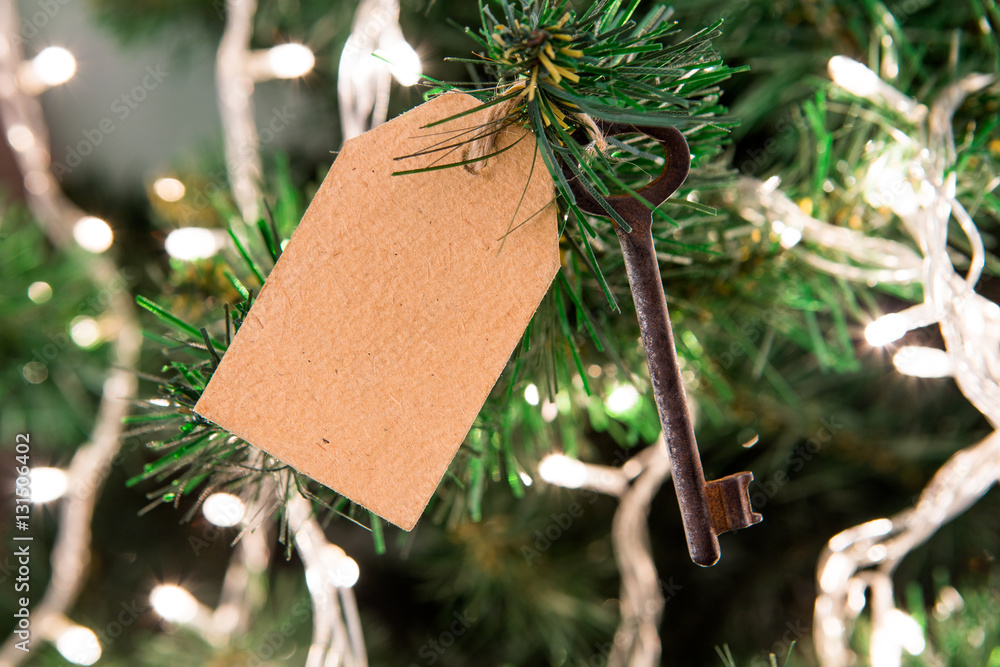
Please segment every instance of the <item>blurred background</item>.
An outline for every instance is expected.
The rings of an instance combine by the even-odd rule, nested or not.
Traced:
[[[472,82],[489,74],[448,57],[467,57],[477,48],[463,27],[479,27],[480,9],[468,0],[339,1],[241,0],[3,0],[2,96],[0,287],[0,516],[15,516],[16,435],[31,434],[30,465],[54,469],[36,476],[32,515],[31,601],[44,604],[28,655],[4,645],[0,664],[205,665],[307,664],[316,648],[316,591],[307,586],[308,554],[280,544],[285,521],[270,517],[253,533],[241,531],[248,497],[211,512],[205,486],[165,497],[157,482],[136,479],[158,458],[147,423],[120,419],[166,405],[161,383],[177,347],[162,321],[133,304],[142,295],[186,322],[220,332],[224,305],[240,300],[239,287],[225,272],[248,273],[225,229],[252,220],[239,234],[263,266],[269,257],[255,218],[271,219],[272,245],[290,234],[346,138],[421,103],[429,86],[416,79]],[[944,122],[955,133],[945,169],[982,240],[982,250],[951,221],[947,258],[962,276],[979,262],[980,332],[954,351],[932,316],[875,342],[865,327],[926,298],[919,280],[856,279],[835,267],[859,265],[843,247],[824,254],[835,266],[812,261],[821,237],[788,236],[796,214],[763,222],[745,211],[778,186],[801,215],[923,253],[906,227],[907,212],[885,192],[914,174],[878,181],[887,161],[920,158],[907,139],[933,147],[933,117],[881,93],[831,83],[830,58],[847,55],[925,106],[971,73],[998,74],[1000,13],[994,0],[864,0],[676,1],[677,41],[724,19],[715,47],[727,66],[748,68],[719,83],[718,100],[741,122],[698,160],[680,206],[670,210],[680,225],[656,238],[707,477],[752,470],[751,498],[764,523],[722,538],[723,560],[708,570],[690,563],[674,494],[667,482],[651,501],[647,526],[663,611],[658,626],[662,664],[821,665],[814,633],[819,561],[834,534],[911,508],[939,468],[958,451],[990,440],[996,425],[997,348],[992,309],[1000,299],[998,81],[977,79]],[[656,441],[659,427],[623,270],[609,225],[598,256],[624,313],[614,313],[586,269],[563,267],[570,287],[544,301],[519,358],[505,373],[416,531],[377,527],[351,510],[321,512],[314,526],[334,550],[344,632],[359,629],[371,665],[612,665],[623,599],[612,531],[618,500],[538,472],[552,452],[619,467]],[[941,512],[888,576],[896,587],[885,598],[871,581],[844,599],[848,651],[821,664],[1000,665],[1000,586],[997,582],[1000,506],[993,490],[997,470],[978,463],[951,477],[970,494],[965,513]],[[950,378],[903,371],[893,353],[906,344],[982,360],[980,399]],[[0,637],[15,630],[15,524],[1,522]],[[365,11],[388,12],[379,41],[366,32]],[[347,55],[377,50],[397,66],[363,58],[343,69]],[[603,332],[603,350],[588,337],[584,319]],[[351,634],[345,664],[362,664]],[[883,604],[882,641],[869,613]],[[975,363],[940,375],[976,373]]]

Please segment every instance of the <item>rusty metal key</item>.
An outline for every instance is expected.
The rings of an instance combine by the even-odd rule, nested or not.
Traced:
[[[652,209],[629,195],[606,197],[607,202],[632,228],[626,232],[619,224],[615,225],[638,318],[656,404],[670,457],[673,478],[691,558],[698,566],[712,566],[721,558],[718,534],[747,527],[762,521],[762,516],[751,510],[748,487],[754,476],[748,471],[706,482],[685,395],[667,306],[652,236]],[[597,122],[605,136],[633,133],[645,134],[659,141],[665,151],[666,163],[660,175],[638,192],[654,209],[676,191],[685,180],[690,169],[690,149],[682,134],[674,127],[647,127]],[[606,209],[567,172],[579,208],[589,214],[607,216]]]

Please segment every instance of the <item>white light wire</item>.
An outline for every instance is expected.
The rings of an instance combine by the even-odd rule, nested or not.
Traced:
[[[651,501],[670,474],[669,456],[662,433],[656,443],[643,450],[619,467],[583,463],[573,460],[571,474],[560,474],[560,470],[568,470],[569,466],[548,466],[555,474],[540,473],[549,483],[570,488],[581,488],[617,497],[620,501],[613,520],[611,534],[615,556],[621,576],[620,602],[621,617],[607,663],[609,667],[655,667],[660,664],[661,649],[659,628],[665,602],[651,550],[648,522]]]
[[[287,507],[290,530],[294,535],[294,544],[304,564],[306,580],[313,606],[313,636],[305,667],[367,667],[368,662],[353,588],[336,586],[331,575],[334,570],[332,562],[325,555],[330,545],[314,516],[311,505],[297,490],[289,490],[287,494]]]
[[[208,627],[202,629],[207,640],[215,646],[227,646],[233,636],[244,636],[248,631],[254,612],[259,609],[266,597],[266,577],[271,555],[269,532],[271,521],[267,520],[250,530],[244,531],[240,536],[223,580],[219,603],[213,612]]]
[[[389,93],[395,67],[405,67],[405,63],[391,64],[385,60],[406,52],[415,58],[415,54],[403,36],[399,21],[400,8],[398,0],[362,0],[356,10],[351,33],[342,52],[338,70],[338,100],[344,142],[387,120]],[[395,73],[402,85],[413,83],[404,79],[415,76],[420,72]]]
[[[955,454],[941,467],[921,494],[915,506],[888,519],[880,519],[845,530],[829,541],[818,562],[817,577],[819,591],[815,602],[813,634],[816,651],[823,667],[851,665],[857,660],[849,648],[851,625],[860,609],[852,610],[848,603],[850,591],[860,585],[862,591],[875,583],[888,591],[880,602],[895,609],[892,599],[892,575],[899,562],[913,549],[924,543],[943,525],[978,501],[1000,477],[1000,431],[995,431],[984,440]],[[886,617],[873,611],[873,632],[881,633],[883,642],[889,642],[891,635],[876,616]]]
[[[914,241],[920,253],[901,243],[868,237],[859,232],[829,224],[806,215],[770,182],[741,179],[742,215],[756,224],[781,222],[801,229],[804,242],[823,248],[816,251],[796,247],[793,251],[814,267],[848,279],[877,283],[918,283],[923,286],[924,303],[889,316],[904,331],[937,323],[943,335],[950,368],[961,391],[995,428],[1000,426],[1000,306],[974,292],[986,262],[983,242],[974,221],[956,197],[956,174],[947,172],[957,157],[952,130],[953,115],[966,96],[994,83],[994,76],[972,74],[942,91],[927,114],[924,107],[880,80],[872,80],[863,66],[838,56],[830,67],[839,84],[838,71],[855,72],[864,86],[846,84],[851,92],[906,112],[921,128],[918,139],[893,134],[901,153],[910,157],[900,168],[902,179],[885,199]],[[898,667],[903,649],[922,650],[923,637],[909,637],[898,628],[914,626],[895,605],[891,577],[900,560],[935,533],[943,525],[977,501],[1000,477],[1000,436],[996,430],[983,441],[954,455],[933,477],[914,507],[888,519],[878,519],[841,532],[829,541],[818,563],[813,636],[822,667],[844,667],[857,661],[849,646],[853,621],[861,609],[864,589],[872,590],[872,635],[870,658],[874,667]],[[971,247],[970,265],[965,276],[957,274],[947,247],[948,221],[954,216]],[[852,262],[829,258],[830,250]]]
[[[744,176],[739,182],[740,214],[754,224],[780,222],[801,232],[803,242],[790,251],[817,268],[858,282],[910,283],[920,279],[923,268],[923,260],[912,248],[897,241],[869,237],[858,231],[829,224],[807,215],[787,195],[770,183]],[[807,244],[812,244],[841,254],[855,263],[851,265],[803,248]]]
[[[0,109],[4,128],[8,133],[8,141],[12,129],[20,128],[22,139],[11,143],[12,152],[21,175],[34,185],[25,188],[28,206],[48,237],[60,248],[72,245],[74,224],[86,215],[64,196],[51,170],[51,157],[48,132],[41,106],[37,98],[18,85],[17,72],[23,64],[22,41],[9,37],[19,34],[20,26],[16,3],[2,2],[0,8]]]
[[[234,197],[244,221],[255,225],[259,214],[259,203],[262,197],[260,186],[262,175],[261,159],[258,151],[259,139],[253,114],[253,99],[254,81],[248,70],[252,55],[249,48],[257,0],[227,0],[225,26],[218,50],[215,71],[219,109],[222,122],[227,170]]]
[[[248,508],[241,522],[244,528],[226,574],[218,606],[185,622],[191,629],[215,646],[226,646],[234,635],[247,632],[253,615],[264,600],[266,589],[264,582],[271,553],[269,531],[272,522],[269,518],[275,502],[284,503],[288,513],[289,531],[304,565],[306,582],[313,613],[313,632],[305,667],[367,667],[367,655],[355,596],[350,585],[338,586],[335,581],[336,563],[327,555],[334,552],[347,556],[327,540],[313,513],[310,503],[296,490],[289,490],[288,474],[274,474],[255,492],[256,502],[244,496]],[[253,468],[265,465],[266,455],[259,453],[248,465]]]
[[[362,0],[355,13],[352,29],[341,55],[338,71],[338,100],[344,142],[370,129],[386,121],[391,74],[386,66],[371,55],[377,48],[382,34],[389,25],[398,25],[399,13],[398,0]]]
[[[54,641],[66,622],[65,614],[80,593],[90,558],[90,528],[97,496],[120,446],[121,424],[137,381],[130,369],[137,359],[141,339],[128,293],[120,291],[112,295],[109,309],[120,321],[114,349],[115,367],[105,385],[91,441],[76,452],[68,470],[71,490],[62,502],[59,528],[52,554],[52,579],[41,602],[32,609],[32,618],[41,636]],[[216,71],[228,166],[235,197],[245,220],[256,220],[259,197],[260,163],[252,111],[253,82],[245,73],[251,54],[248,47],[256,3],[251,0],[233,0],[227,3],[227,25],[219,51]],[[48,137],[38,101],[12,85],[0,86],[0,110],[6,127],[22,126],[29,130],[32,142],[13,151],[23,174],[40,173],[51,187],[27,191],[28,204],[53,243],[63,248],[73,242],[73,225],[85,215],[62,195],[49,168]],[[204,636],[215,644],[225,643],[233,633],[246,629],[252,604],[251,575],[265,571],[270,551],[263,529],[243,535],[224,580],[220,605],[213,611],[209,628],[200,628]],[[353,591],[342,588],[323,591],[312,598],[315,610],[338,609],[338,599],[344,602],[346,621],[338,612],[332,621],[323,613],[318,614],[336,638],[331,647],[314,643],[309,655],[322,654],[322,662],[310,661],[309,666],[367,667],[362,630]],[[14,82],[22,59],[19,42],[6,39],[0,50],[0,81]],[[313,517],[299,522],[303,537],[295,542],[300,551],[318,543],[323,533]],[[0,650],[0,667],[16,667],[28,654],[15,648],[16,639],[12,634]],[[0,35],[16,34],[17,17],[13,3],[0,3]],[[93,257],[95,280],[113,278],[113,265],[103,257]],[[321,639],[331,633],[320,631]]]
[[[96,501],[120,448],[123,421],[136,388],[136,378],[132,370],[139,357],[141,337],[132,302],[126,289],[109,290],[108,315],[116,321],[117,336],[112,345],[112,369],[104,383],[95,421],[88,442],[77,449],[67,469],[69,491],[59,503],[59,524],[51,555],[51,578],[40,601],[31,610],[32,622],[43,638],[55,640],[83,586],[91,556],[91,526]],[[37,179],[49,186],[26,194],[28,206],[54,246],[65,249],[74,243],[73,227],[85,215],[64,196],[51,172],[48,134],[41,108],[37,100],[16,85],[16,75],[23,62],[21,43],[9,37],[18,34],[20,26],[16,3],[0,2],[0,115],[7,130],[18,125],[27,129],[32,139],[29,145],[11,146],[21,175],[41,174]],[[91,280],[98,285],[109,285],[117,279],[116,266],[105,256],[92,256],[89,265]],[[16,667],[30,654],[15,648],[16,637],[11,635],[0,649],[0,667]]]
[[[218,103],[222,124],[227,171],[232,191],[243,220],[249,224],[256,224],[260,213],[262,170],[259,148],[259,137],[256,127],[253,102],[254,82],[286,75],[276,70],[268,52],[253,52],[250,48],[254,17],[257,6],[256,0],[227,0],[225,26],[217,53],[215,72]],[[294,45],[298,51],[309,51],[304,45]]]

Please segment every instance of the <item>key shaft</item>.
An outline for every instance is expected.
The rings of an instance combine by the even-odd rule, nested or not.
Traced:
[[[713,531],[705,486],[705,479],[687,404],[668,312],[649,224],[628,218],[633,230],[627,233],[617,228],[647,359],[653,391],[670,458],[673,478],[692,560],[703,567],[713,565],[721,555],[718,541]]]
[[[619,225],[615,225],[638,318],[655,400],[670,458],[673,480],[691,558],[695,563],[707,567],[715,564],[721,555],[717,534],[749,526],[760,521],[762,516],[751,511],[747,486],[753,477],[749,472],[738,473],[712,482],[706,482],[688,407],[652,234],[652,209],[631,196],[607,197],[607,202],[631,228],[628,232]],[[605,135],[641,132],[659,140],[666,153],[666,163],[661,174],[637,193],[654,207],[666,200],[685,180],[690,169],[690,151],[684,136],[674,128],[639,128],[628,125],[598,123]],[[594,215],[608,215],[604,207],[574,180],[570,180],[579,208]]]

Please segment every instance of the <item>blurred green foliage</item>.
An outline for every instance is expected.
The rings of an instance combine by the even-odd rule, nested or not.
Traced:
[[[749,468],[757,477],[750,494],[765,523],[723,538],[723,560],[709,571],[688,562],[674,496],[667,486],[655,500],[649,524],[660,578],[675,594],[668,601],[662,627],[664,664],[719,665],[714,646],[728,645],[736,665],[766,664],[769,649],[785,664],[784,634],[811,622],[816,558],[827,539],[843,528],[908,507],[940,464],[991,430],[950,381],[905,378],[861,336],[867,320],[919,298],[917,290],[872,288],[818,273],[783,248],[772,234],[741,219],[731,177],[780,175],[783,189],[815,217],[902,240],[890,212],[867,206],[860,183],[895,119],[829,86],[825,66],[831,55],[848,54],[880,71],[894,62],[893,85],[927,103],[947,84],[972,71],[997,72],[1000,13],[992,0],[958,2],[809,0],[673,2],[682,36],[725,18],[716,47],[727,65],[751,69],[724,82],[722,102],[741,120],[722,156],[703,160],[681,195],[706,209],[666,209],[678,225],[660,224],[655,231],[689,393],[697,402],[699,440],[708,477]],[[331,535],[362,564],[357,591],[373,664],[602,665],[616,618],[617,583],[608,536],[614,504],[545,486],[534,472],[541,457],[554,449],[616,465],[657,435],[634,314],[614,234],[604,234],[594,251],[622,313],[612,312],[595,274],[572,253],[456,459],[425,520],[412,535],[386,531],[386,555],[376,557],[372,538],[346,521],[330,527]],[[909,664],[1000,664],[993,562],[1000,551],[1000,514],[995,491],[909,556],[895,574],[902,605],[926,626],[930,650]],[[81,607],[95,627],[112,614],[94,598],[127,599],[152,573],[177,570],[206,582],[221,578],[224,558],[193,559],[180,547],[189,528],[172,526],[185,513],[162,508],[139,520],[133,514],[146,502],[141,493],[122,491],[125,476],[141,473],[151,455],[129,459],[96,526],[119,551],[129,533],[143,536],[150,546],[125,563],[100,544],[94,579]],[[71,285],[86,269],[68,264],[47,265],[44,240],[9,208],[0,231],[20,230],[22,245],[0,244],[8,317],[0,318],[0,338],[16,359],[72,319],[77,296],[60,302],[59,274]],[[995,181],[1000,169],[996,86],[966,101],[955,118],[958,194],[976,220],[991,256],[980,291],[1000,299],[996,255],[1000,220]],[[260,286],[235,253],[227,259],[173,266],[169,276],[149,267],[142,293],[220,339],[223,305],[239,299],[226,267],[250,290]],[[333,100],[336,63],[356,3],[263,2],[254,33],[258,47],[292,38],[309,42],[320,54],[316,86]],[[424,45],[425,59],[468,55],[474,44],[445,21],[475,26],[479,12],[466,0],[403,1],[403,31]],[[109,664],[166,664],[167,655],[207,664],[244,664],[244,658],[204,646],[184,634],[159,635],[150,611],[133,630],[107,648]],[[135,42],[168,25],[198,25],[217,36],[222,20],[210,3],[103,2],[94,2],[109,25]],[[68,423],[44,415],[76,414],[68,433],[84,433],[96,382],[79,380],[86,392],[54,392],[44,401],[19,399],[21,367],[4,370],[3,428],[19,429],[30,418],[61,429]],[[268,200],[278,237],[287,238],[321,177],[321,166],[269,159]],[[274,596],[254,632],[263,632],[294,604],[288,589],[305,590],[293,563],[274,565]],[[626,413],[610,410],[605,399],[621,384],[635,384],[641,399]],[[20,296],[40,278],[54,286],[46,317]],[[443,652],[433,647],[458,613],[478,619]],[[543,550],[539,539],[576,501],[584,511]],[[966,606],[935,614],[941,591],[952,584]],[[813,665],[806,632],[791,653],[790,665]],[[448,81],[469,75],[463,65],[427,68]],[[163,229],[180,223],[175,210],[149,213]],[[901,342],[937,343],[937,331],[922,329]],[[218,201],[209,224],[226,227],[225,201]],[[247,252],[266,267],[268,252],[254,240]],[[193,366],[208,356],[188,347],[179,357]],[[538,407],[523,400],[530,383],[539,390]],[[128,574],[119,584],[109,565],[116,563]],[[543,419],[541,408],[555,404],[553,421]],[[863,620],[855,649],[866,650]],[[33,664],[54,664],[50,649]],[[968,249],[954,243],[957,266]],[[200,597],[210,603],[213,589],[206,583]],[[155,372],[164,364],[159,356],[146,368]]]

